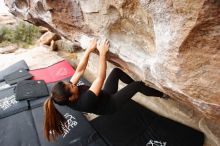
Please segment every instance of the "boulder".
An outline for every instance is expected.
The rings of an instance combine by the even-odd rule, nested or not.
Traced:
[[[91,36],[102,39],[107,37],[110,41],[110,48],[108,56],[108,60],[135,75],[140,79],[171,96],[173,100],[186,106],[198,112],[205,118],[214,121],[220,125],[220,75],[220,30],[220,0],[184,0],[180,1],[174,0],[105,0],[85,0],[81,1],[75,0],[66,0],[61,2],[37,0],[34,1],[4,0],[13,15],[36,25],[40,25],[46,27],[50,30],[74,42],[76,40],[80,42],[82,47],[87,46]],[[215,135],[220,133],[219,129],[211,128],[216,131],[206,131],[206,135]],[[216,145],[220,143],[218,134],[218,138],[213,140]]]
[[[18,21],[15,16],[11,15],[13,14],[7,13],[8,14],[4,13],[6,14],[1,14],[0,17],[0,21],[1,19],[0,23],[0,27],[5,26],[12,26],[16,24],[17,22],[18,24]]]
[[[57,40],[55,43],[55,45],[58,50],[62,50],[72,53],[82,49],[79,43],[77,42],[72,42],[68,40],[64,39],[59,39],[61,40]]]
[[[38,27],[41,34],[43,34],[49,31],[48,29],[42,26],[40,26]]]
[[[58,35],[49,31],[45,33],[40,37],[40,39],[38,41],[39,44],[42,45],[50,45],[50,44],[52,40],[55,41],[59,39],[60,39],[62,38]]]

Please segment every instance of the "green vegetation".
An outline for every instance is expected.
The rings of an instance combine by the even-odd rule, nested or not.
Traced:
[[[33,44],[40,35],[40,31],[39,31],[38,27],[34,26],[34,25],[22,22],[21,22],[13,28],[9,27],[4,27],[0,28],[0,47],[3,47],[12,44],[16,44],[21,47],[27,48],[29,46]]]

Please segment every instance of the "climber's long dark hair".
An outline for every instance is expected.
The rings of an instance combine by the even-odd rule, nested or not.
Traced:
[[[54,104],[54,102],[61,105],[65,105],[68,104],[68,99],[71,95],[70,91],[67,89],[65,83],[61,81],[62,82],[59,82],[53,87],[51,96],[45,101],[44,106],[44,132],[45,136],[48,141],[55,140],[59,135],[64,134],[64,129],[66,125],[66,120],[64,116],[57,110]]]

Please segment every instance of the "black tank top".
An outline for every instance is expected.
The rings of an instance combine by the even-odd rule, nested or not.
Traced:
[[[78,85],[80,86],[77,86],[79,90],[79,96],[75,103],[69,105],[72,109],[84,112],[86,112],[98,114],[102,114],[105,107],[110,97],[108,93],[107,93],[102,90],[100,92],[98,96],[96,96],[93,92],[89,90],[90,86],[82,85]]]

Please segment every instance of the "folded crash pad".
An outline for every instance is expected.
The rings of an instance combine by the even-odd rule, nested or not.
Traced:
[[[42,80],[26,80],[18,82],[16,89],[16,100],[21,101],[19,100],[30,99],[41,97],[48,96],[49,94],[49,92],[45,82]]]
[[[29,70],[29,68],[24,60],[22,60],[12,65],[1,71],[0,72],[0,81],[3,81],[4,80],[4,76],[5,76],[16,71],[17,70],[22,68],[28,70]]]
[[[64,60],[46,68],[39,69],[35,70],[31,70],[30,72],[33,76],[32,80],[43,80],[47,83],[50,83],[65,79],[66,78],[71,77],[74,73],[75,72],[71,65],[65,60]]]
[[[4,77],[5,82],[8,84],[12,85],[17,83],[17,82],[32,78],[32,75],[25,69],[22,68],[17,70],[16,71],[5,76]]]
[[[30,107],[33,108],[35,108],[43,105],[44,101],[49,97],[47,96],[45,96],[43,97],[31,100],[30,100],[29,104],[30,102]],[[85,85],[90,86],[91,84],[89,81],[82,77],[81,77],[78,83],[77,84],[81,85]],[[53,87],[57,82],[52,82],[54,83],[48,83],[47,86],[49,91],[49,95],[50,94]],[[68,77],[68,78],[62,80],[62,81],[69,82],[71,78],[72,77]]]
[[[47,86],[49,94],[48,96],[44,96],[37,98],[34,99],[29,101],[30,107],[31,109],[42,106],[45,100],[50,96],[51,92],[51,91],[53,87],[57,82],[52,82],[54,83],[48,83]],[[70,78],[71,77],[67,78],[61,81],[69,82]]]
[[[176,122],[167,118],[161,116],[145,108],[131,100],[131,101],[127,103],[123,106],[121,110],[111,115],[107,115],[101,116],[91,121],[91,123],[96,130],[109,145],[118,146],[151,146],[155,145],[162,146],[203,146],[204,137],[203,133],[187,126]]]
[[[14,86],[7,88],[0,91],[0,118],[3,118],[17,113],[28,109],[28,102],[26,101],[16,101],[15,98],[15,86]]]
[[[1,119],[0,120],[0,143],[1,146],[40,146],[37,133],[34,124],[32,115],[30,111],[25,111],[21,112],[12,116]]]
[[[24,69],[20,69],[10,74],[3,77],[4,81],[0,82],[0,90],[5,89],[12,86],[13,85],[17,84],[17,82],[28,79],[29,79],[33,76],[26,70]]]
[[[67,128],[65,130],[65,134],[60,136],[59,136],[57,140],[52,142],[49,142],[45,139],[43,131],[43,108],[41,107],[36,108],[32,109],[32,112],[34,119],[41,146],[106,146],[106,145],[96,132],[91,126],[89,122],[87,120],[80,112],[76,111],[73,110],[66,106],[60,106],[56,105],[56,107],[64,116],[67,120],[68,124]]]

